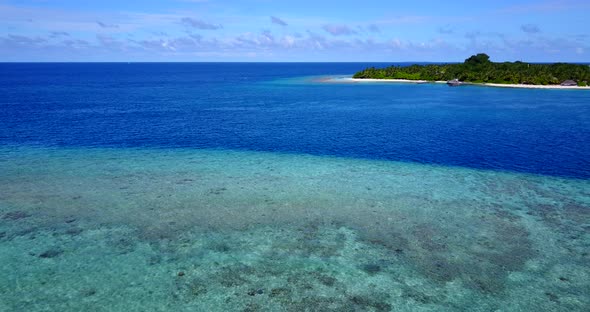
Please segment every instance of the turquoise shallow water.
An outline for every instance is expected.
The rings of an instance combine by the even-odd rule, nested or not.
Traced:
[[[4,146],[0,150],[0,311],[587,311],[590,306],[590,182],[586,180],[413,163],[320,156],[211,149],[48,148]]]

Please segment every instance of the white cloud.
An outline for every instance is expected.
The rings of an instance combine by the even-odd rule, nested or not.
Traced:
[[[288,24],[283,20],[277,17],[273,16],[271,16],[270,19],[271,19],[271,23],[276,24],[282,26],[288,26]]]
[[[356,31],[355,31],[346,25],[336,24],[328,24],[323,26],[322,25],[322,29],[327,32],[334,36],[343,36],[356,34]]]
[[[103,28],[119,28],[119,25],[114,24],[110,24],[99,21],[97,21],[96,24]]]
[[[201,20],[188,17],[185,17],[181,19],[181,23],[187,26],[198,29],[203,30],[215,30],[223,28],[224,27],[220,24],[214,24],[206,22]]]
[[[521,30],[526,33],[533,34],[538,33],[540,32],[540,28],[536,25],[532,24],[525,24],[521,26]]]

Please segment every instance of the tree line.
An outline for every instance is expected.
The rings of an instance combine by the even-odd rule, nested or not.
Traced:
[[[437,64],[402,66],[392,66],[378,69],[373,67],[365,69],[356,73],[353,78],[427,80],[425,81],[446,81],[454,79],[467,82],[484,83],[551,85],[557,85],[566,80],[575,80],[579,86],[586,86],[590,81],[590,65],[564,63],[544,64],[534,64],[522,62],[506,62],[498,63],[490,61],[487,54],[481,53],[470,57],[460,64]]]

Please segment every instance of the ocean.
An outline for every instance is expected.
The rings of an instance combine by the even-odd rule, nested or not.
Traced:
[[[326,82],[326,77],[346,77],[368,66],[383,67],[389,63],[0,63],[0,274],[0,311],[586,311],[590,310],[590,94],[588,90],[542,90],[465,86],[453,88],[440,84]]]

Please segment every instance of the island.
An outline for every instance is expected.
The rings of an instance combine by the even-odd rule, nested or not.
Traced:
[[[527,63],[519,61],[513,62],[491,62],[489,56],[483,52],[468,58],[462,63],[436,64],[401,66],[392,66],[384,68],[368,68],[354,74],[353,80],[391,80],[415,82],[445,82],[452,86],[468,84],[477,84],[495,86],[538,86],[575,88],[579,87],[587,89],[590,82],[590,65],[563,63],[543,64],[535,63]]]

